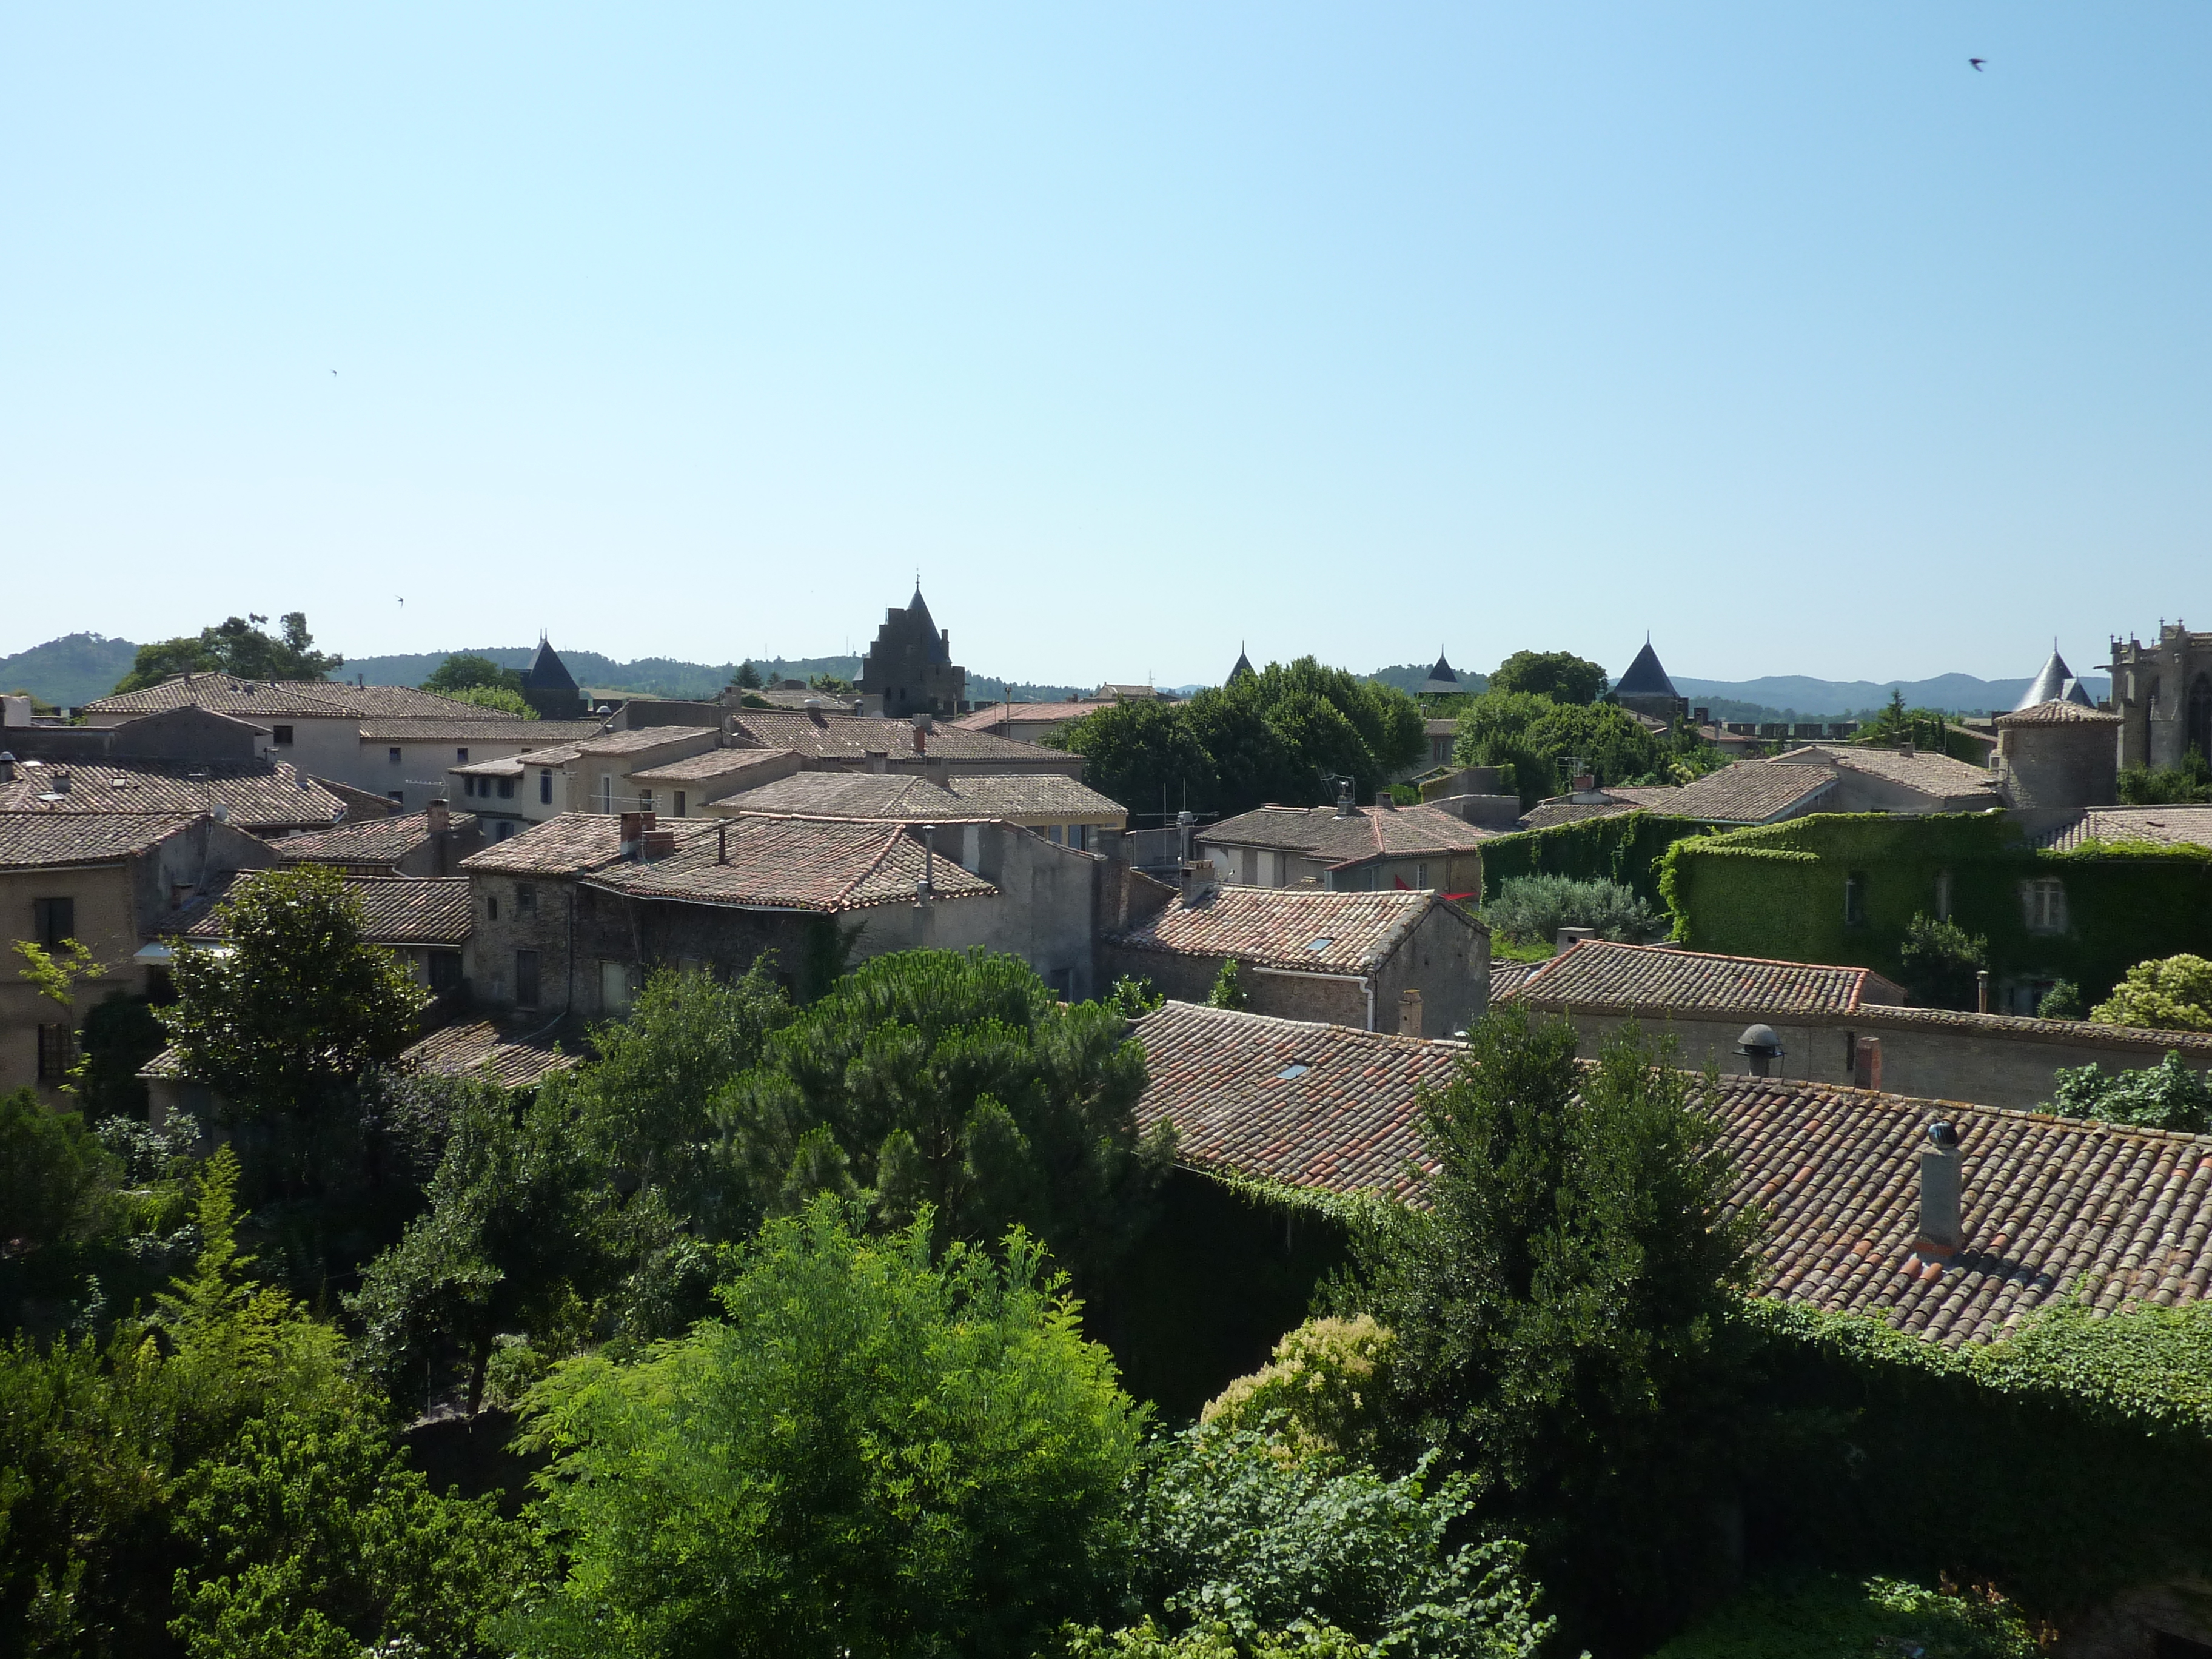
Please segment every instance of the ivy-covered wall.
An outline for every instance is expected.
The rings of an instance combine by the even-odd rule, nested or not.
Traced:
[[[1504,836],[1482,842],[1485,901],[1496,897],[1504,880],[1537,873],[1561,875],[1577,879],[1605,878],[1621,883],[1656,906],[1660,897],[1658,861],[1668,847],[1685,837],[1702,835],[1709,827],[1700,822],[1638,811]]]
[[[1937,914],[1939,884],[1948,872],[1951,917],[1968,933],[1988,939],[1992,981],[1999,985],[2067,978],[2096,1000],[2136,961],[2185,951],[2212,955],[2212,849],[2119,842],[2056,852],[2031,848],[2000,814],[1910,817],[1876,814],[1816,815],[1764,827],[1676,840],[1664,854],[1659,890],[1674,916],[1675,941],[1698,950],[1866,966],[1894,978],[1902,972],[1898,951],[1915,914]],[[2065,929],[2057,933],[2030,931],[2021,884],[2056,877],[2065,891]],[[1846,922],[1846,881],[1860,876],[1861,921]]]

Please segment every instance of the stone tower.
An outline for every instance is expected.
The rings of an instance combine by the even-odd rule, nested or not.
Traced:
[[[1426,679],[1419,689],[1419,695],[1456,696],[1464,694],[1465,688],[1440,647],[1440,654]]]
[[[2138,639],[2112,640],[2112,710],[2120,716],[2118,765],[2177,766],[2190,750],[2212,762],[2212,634],[2191,632],[2179,622],[2161,627],[2156,646],[2145,647]]]
[[[918,586],[908,607],[887,609],[885,620],[863,661],[857,689],[864,696],[880,696],[885,716],[903,717],[923,714],[951,719],[958,714],[965,692],[965,670],[951,661],[948,632],[937,629]]]
[[[1688,718],[1689,702],[1676,690],[1648,641],[1608,695],[1611,699],[1631,711],[1667,723],[1670,726]]]
[[[574,720],[586,714],[586,701],[580,688],[544,634],[534,662],[523,676],[521,696],[543,720]]]

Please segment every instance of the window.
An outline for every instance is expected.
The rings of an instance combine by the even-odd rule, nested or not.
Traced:
[[[515,792],[515,781],[510,777],[501,777],[497,781],[497,794],[501,799],[512,799]]]
[[[1080,850],[1089,850],[1091,826],[1078,824],[1067,826],[1067,845]]]
[[[1048,989],[1063,1002],[1071,1002],[1073,999],[1073,970],[1070,967],[1048,969],[1046,977]]]
[[[599,964],[601,1009],[605,1014],[616,1014],[628,1012],[632,1001],[632,970],[630,965],[621,962],[602,960]]]
[[[526,915],[537,913],[535,885],[530,884],[518,884],[515,889],[515,903],[518,915]]]
[[[508,838],[514,831],[516,826],[511,820],[501,820],[495,824],[494,837],[495,841],[503,841]]]
[[[654,811],[653,801],[653,793],[650,788],[640,790],[638,797],[638,807],[641,811]]]
[[[1276,1075],[1281,1080],[1294,1080],[1306,1074],[1311,1068],[1308,1065],[1294,1061],[1280,1068]]]
[[[551,768],[542,768],[539,774],[539,800],[542,805],[550,805],[553,798]]]
[[[273,726],[273,742],[278,745],[292,745],[295,740],[295,729],[292,726],[280,724]]]
[[[1048,827],[1047,837],[1049,842],[1054,844],[1060,844],[1064,839],[1062,827],[1057,823]]]
[[[533,1008],[538,1006],[540,994],[539,973],[539,953],[534,950],[517,950],[514,957],[515,970],[516,1003],[519,1006]]]
[[[2057,878],[2043,878],[2023,882],[2021,888],[2025,925],[2031,933],[2050,934],[2064,933],[2068,927],[2068,910],[2063,884]]]
[[[679,790],[673,792],[673,815],[677,817],[681,818],[686,816],[687,803],[685,792]]]
[[[610,812],[613,811],[613,798],[611,775],[603,773],[600,781],[601,812]]]
[[[457,951],[434,951],[427,953],[427,976],[428,987],[434,994],[441,995],[459,990],[463,981],[461,954]]]
[[[1848,928],[1867,926],[1865,900],[1866,896],[1867,878],[1864,872],[1851,872],[1846,874],[1844,887],[1844,924]]]
[[[396,803],[404,804],[404,792],[399,790],[386,791],[386,798]]]
[[[464,794],[473,797],[477,793],[477,780],[472,775],[464,777]]]
[[[486,911],[487,920],[495,921],[498,917],[498,902],[495,895],[487,894],[486,898]]]
[[[469,750],[466,746],[456,747],[456,764],[462,765],[467,764],[469,761]]]
[[[37,1076],[40,1083],[58,1083],[65,1079],[75,1060],[75,1035],[70,1024],[40,1024],[37,1031]]]
[[[33,899],[33,930],[35,941],[48,950],[54,949],[64,940],[75,938],[74,901],[72,897],[49,897]]]
[[[1424,862],[1418,862],[1415,866],[1415,880],[1413,884],[1416,889],[1425,890],[1429,885],[1427,865]]]
[[[402,759],[402,751],[399,746],[392,746],[388,749],[388,763],[397,765],[400,763]]]

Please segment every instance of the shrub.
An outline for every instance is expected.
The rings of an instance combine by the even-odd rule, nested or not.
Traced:
[[[1272,1423],[1288,1448],[1299,1455],[1325,1453],[1371,1459],[1382,1438],[1394,1338],[1368,1314],[1347,1318],[1325,1316],[1310,1320],[1290,1331],[1276,1344],[1269,1364],[1255,1373],[1237,1378],[1201,1409],[1201,1422],[1236,1429],[1267,1430]]]
[[[516,1626],[514,1642],[526,1653],[610,1656],[682,1653],[1027,1656],[1063,1620],[1094,1616],[1103,1586],[1120,1575],[1119,1508],[1138,1454],[1142,1415],[1120,1389],[1105,1350],[1082,1340],[1075,1310],[1025,1235],[1010,1234],[1000,1258],[955,1243],[933,1264],[927,1217],[890,1239],[862,1237],[848,1207],[823,1194],[801,1214],[769,1222],[719,1292],[726,1315],[627,1365],[595,1357],[565,1364],[529,1396],[534,1443],[553,1453],[542,1514],[569,1546],[569,1571],[557,1594]]]
[[[1549,944],[1562,927],[1590,927],[1604,939],[1637,943],[1656,931],[1660,923],[1648,905],[1626,886],[1605,878],[1577,879],[1560,875],[1538,874],[1508,878],[1483,914],[1492,928],[1511,939]]]
[[[2144,1127],[2201,1133],[2212,1127],[2212,1085],[2201,1073],[2185,1066],[2178,1051],[2167,1051],[2158,1066],[2122,1071],[2107,1076],[2095,1063],[2055,1073],[2053,1109],[2062,1115]]]
[[[1918,1000],[1929,1006],[1968,1010],[1976,1006],[1978,994],[1978,974],[1988,966],[1987,939],[1968,934],[1953,921],[1935,919],[1917,912],[1908,923],[1899,952],[1903,981]]]
[[[2078,986],[2069,980],[2061,979],[2053,983],[2038,1003],[2037,1018],[2057,1020],[2081,1020],[2085,1015],[2085,1004]]]
[[[2169,957],[2140,963],[2130,968],[2107,1000],[2092,1010],[2088,1018],[2094,1022],[2168,1030],[2212,1030],[2212,962],[2191,954],[2179,954]]]
[[[1827,1659],[1836,1655],[1892,1653],[1934,1659],[2034,1659],[2041,1649],[2019,1609],[1991,1590],[1927,1589],[1909,1583],[1876,1577],[1859,1583],[1836,1575],[1753,1586],[1710,1617],[1661,1648],[1653,1659]]]
[[[1239,963],[1234,957],[1225,957],[1207,997],[1208,1006],[1235,1011],[1245,1010],[1249,1003],[1249,995],[1243,984]]]
[[[2175,767],[2154,769],[2138,764],[2120,769],[2117,778],[2118,799],[2124,804],[2143,805],[2212,801],[2212,771],[2203,757],[2193,750],[2185,751],[2180,763]]]

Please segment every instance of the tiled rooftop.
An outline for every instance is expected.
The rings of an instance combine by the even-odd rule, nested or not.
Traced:
[[[362,723],[359,737],[364,744],[388,744],[495,742],[524,744],[531,751],[577,743],[599,734],[601,722],[591,720],[528,721],[492,710],[473,710],[468,714],[448,717],[370,720]]]
[[[258,829],[329,825],[343,817],[345,806],[339,798],[287,763],[246,762],[193,763],[137,759],[121,762],[18,763],[15,781],[0,785],[0,811],[197,813],[222,805],[234,824]],[[64,773],[70,784],[66,793],[56,793]]]
[[[799,772],[720,799],[716,806],[723,811],[918,822],[941,821],[977,816],[954,796],[916,774],[884,774],[843,772]]]
[[[1763,759],[1741,760],[1682,787],[1664,809],[1670,815],[1715,823],[1760,824],[1806,809],[1835,786],[1836,774],[1832,768],[1801,764],[1782,767]]]
[[[413,812],[356,823],[342,823],[326,830],[290,836],[271,843],[277,854],[287,861],[355,865],[395,863],[427,842],[430,834],[428,812]],[[449,829],[464,832],[477,822],[472,814],[454,811],[449,815]]]
[[[249,719],[271,717],[379,720],[406,720],[441,717],[471,719],[488,713],[471,705],[409,687],[358,686],[342,681],[313,682],[250,681],[217,673],[182,676],[136,691],[96,699],[82,706],[82,712],[94,715],[151,713],[190,705]],[[507,720],[520,724],[519,717],[506,716]],[[489,710],[490,719],[503,718]]]
[[[1206,957],[1232,956],[1247,963],[1326,972],[1364,973],[1387,957],[1432,908],[1441,906],[1465,915],[1429,891],[1339,892],[1244,886],[1222,886],[1194,905],[1172,904],[1144,927],[1109,936],[1109,942],[1123,949]]]
[[[1057,772],[979,775],[953,775],[946,783],[967,815],[1016,820],[1030,817],[1121,823],[1127,816],[1122,805],[1073,777]]]
[[[194,823],[192,816],[130,813],[58,813],[41,811],[0,813],[0,869],[17,869],[117,860],[148,849]]]
[[[583,1057],[578,1053],[567,1053],[530,1031],[510,1032],[489,1021],[449,1025],[431,1032],[402,1053],[398,1062],[404,1068],[446,1075],[478,1078],[509,1088],[532,1088],[550,1073],[575,1066]]]
[[[683,742],[718,737],[719,728],[667,726],[650,726],[599,732],[585,738],[576,744],[580,754],[594,756],[618,756],[637,753]]]
[[[1610,801],[1600,803],[1578,803],[1571,801],[1547,801],[1540,803],[1521,817],[1518,822],[1520,829],[1531,830],[1550,828],[1563,823],[1620,815],[1638,810],[1633,804],[1625,801]]]
[[[2038,838],[2038,844],[2057,850],[2071,850],[2090,842],[2132,842],[2177,846],[2190,845],[2212,848],[2212,805],[2178,805],[2135,807],[2112,806],[2087,809],[2077,818]]]
[[[379,945],[460,948],[470,936],[473,918],[468,881],[461,878],[428,878],[350,877],[344,881],[345,889],[362,905],[366,937]],[[156,931],[200,941],[220,940],[228,936],[219,905],[258,877],[258,872],[247,872],[223,878],[209,894],[194,899],[164,920]]]
[[[1689,1012],[1703,1011],[1758,1012],[1773,1015],[1851,1012],[1865,1003],[1897,1004],[1906,999],[1903,988],[1866,968],[1800,963],[1707,953],[1596,939],[1579,940],[1520,983],[1513,994],[1537,1007]]]
[[[1417,856],[1476,849],[1490,836],[1448,812],[1431,805],[1354,809],[1353,816],[1341,817],[1334,806],[1304,808],[1268,805],[1224,820],[1198,831],[1199,842],[1225,846],[1254,846],[1298,852],[1336,867],[1383,854]]]
[[[860,760],[872,750],[896,757],[913,756],[915,730],[910,721],[831,714],[814,714],[740,708],[734,712],[735,729],[758,747],[788,749],[813,757]],[[942,724],[925,738],[927,755],[954,761],[989,761],[1026,763],[1041,770],[1067,767],[1074,758],[1031,744],[1011,740],[952,724]]]
[[[2059,698],[1998,715],[1994,723],[1999,727],[2071,724],[2118,726],[2121,717],[2116,713],[2102,711]]]
[[[574,744],[564,744],[481,762],[449,767],[445,769],[455,775],[488,777],[518,777],[532,768],[565,766],[577,759],[580,749]]]
[[[681,785],[732,776],[755,767],[774,763],[786,757],[790,751],[780,750],[738,749],[714,749],[690,757],[637,770],[628,775],[635,781],[645,783]]]
[[[2023,1316],[2077,1291],[2100,1313],[2134,1300],[2170,1305],[2203,1298],[2212,1270],[2212,1139],[1799,1082],[1725,1076],[1705,1101],[1739,1173],[1734,1202],[1759,1204],[1766,1214],[1765,1294],[1820,1308],[1869,1315],[1947,1346],[1994,1340]],[[1417,1091],[1444,1083],[1463,1052],[1459,1047],[1170,1002],[1137,1025],[1152,1078],[1137,1112],[1142,1127],[1169,1117],[1177,1124],[1180,1158],[1191,1165],[1342,1193],[1370,1188],[1417,1200],[1422,1169]],[[1964,1147],[1965,1249],[1947,1261],[1916,1253],[1917,1156],[1926,1123],[1941,1116],[1956,1126]]]
[[[1836,744],[1804,746],[1787,752],[1765,763],[1773,766],[1813,765],[1837,767],[1874,775],[1942,799],[1987,796],[1989,805],[1996,805],[1994,781],[1986,769],[1938,753]]]
[[[486,848],[463,861],[465,872],[588,878],[594,885],[632,895],[750,908],[778,908],[833,913],[913,899],[926,864],[925,850],[908,826],[849,820],[761,816],[713,820],[659,818],[655,827],[676,836],[676,851],[647,863],[621,859],[619,815],[568,813]],[[992,895],[999,890],[939,854],[933,862],[933,890],[940,900]]]
[[[994,734],[1012,723],[1036,723],[1079,720],[1103,708],[1115,706],[1112,702],[1091,701],[994,703],[951,723],[962,730]]]
[[[1524,961],[1493,955],[1490,967],[1489,997],[1492,1004],[1513,994],[1530,975],[1545,964],[1540,962]]]

